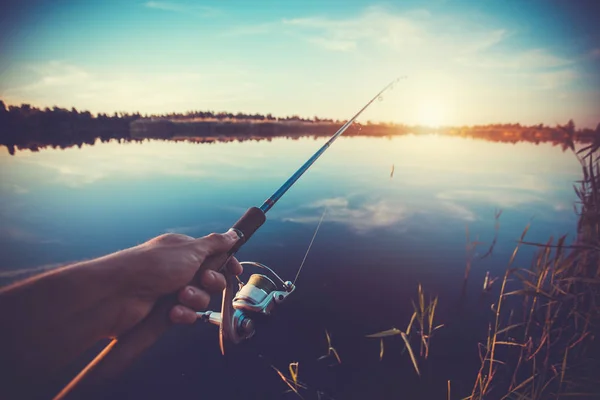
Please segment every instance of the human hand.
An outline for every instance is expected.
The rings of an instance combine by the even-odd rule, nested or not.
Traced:
[[[225,277],[216,271],[226,259],[226,254],[237,241],[239,236],[231,230],[224,234],[212,234],[196,239],[185,235],[172,233],[161,235],[140,245],[115,254],[121,258],[122,268],[126,268],[125,281],[115,306],[121,308],[110,335],[118,337],[132,328],[148,316],[158,300],[168,295],[177,299],[170,306],[168,314],[171,322],[189,324],[196,321],[196,312],[206,309],[210,300],[210,295],[222,291],[225,286]],[[243,269],[235,258],[231,257],[226,266],[229,273],[239,275]]]
[[[142,352],[153,344],[172,323],[193,323],[196,319],[195,310],[202,310],[208,305],[210,294],[224,289],[225,277],[217,272],[227,261],[227,275],[242,273],[241,265],[227,253],[238,240],[237,234],[232,231],[225,234],[213,234],[197,239],[177,234],[166,234],[134,247],[99,258],[70,265],[44,273],[0,290],[0,313],[6,326],[11,329],[0,330],[0,370],[8,371],[0,382],[0,397],[13,393],[35,392],[35,382],[43,382],[101,339],[116,338],[55,398],[64,398],[78,386],[83,391],[116,376],[133,362]],[[84,394],[76,398],[90,397]]]

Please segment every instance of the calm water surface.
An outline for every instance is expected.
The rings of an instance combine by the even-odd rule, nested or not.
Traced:
[[[288,362],[300,361],[300,377],[311,389],[304,398],[317,398],[317,389],[334,398],[390,398],[401,394],[419,398],[443,397],[447,379],[456,382],[452,392],[467,396],[478,366],[476,341],[485,339],[491,304],[499,288],[482,297],[481,288],[486,271],[500,276],[524,227],[531,222],[528,240],[542,242],[568,233],[567,243],[574,238],[576,222],[572,184],[581,176],[576,156],[549,145],[494,143],[468,139],[411,135],[394,138],[340,138],[269,213],[267,222],[238,255],[238,259],[260,261],[275,269],[284,279],[293,279],[324,209],[326,215],[298,282],[298,290],[238,353],[226,358],[220,356],[215,326],[199,325],[171,330],[112,389],[112,397],[271,398],[292,398],[269,365],[286,370]],[[249,206],[259,205],[327,139],[304,138],[295,140],[281,138],[270,141],[199,144],[179,142],[105,143],[64,150],[22,151],[11,157],[5,147],[0,151],[0,249],[3,255],[0,276],[4,284],[21,276],[17,271],[90,258],[128,247],[169,231],[195,236],[227,230]],[[419,282],[427,293],[440,296],[439,322],[447,325],[432,340],[431,358],[422,365],[425,377],[418,381],[397,336],[387,341],[385,359],[379,362],[379,342],[363,335],[394,327],[407,326]],[[487,243],[479,248],[479,254],[485,253],[494,235],[494,211],[501,208],[499,239],[492,256],[474,263],[464,297],[460,297],[466,260],[466,226],[471,237]],[[330,332],[343,364],[329,368],[327,360],[317,361],[327,350],[325,328]],[[534,251],[524,247],[516,262],[528,266]]]

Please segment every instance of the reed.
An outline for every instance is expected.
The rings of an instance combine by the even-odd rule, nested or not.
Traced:
[[[594,153],[599,149],[589,146],[589,153],[579,159],[582,166],[583,179],[574,187],[578,198],[576,210],[579,217],[577,237],[572,245],[566,245],[566,236],[560,237],[555,243],[552,237],[546,244],[528,242],[524,240],[528,227],[524,231],[510,259],[503,278],[499,296],[492,308],[494,315],[485,344],[480,344],[481,365],[468,400],[495,398],[506,399],[556,399],[570,397],[593,397],[600,383],[598,365],[587,358],[586,352],[593,344],[594,333],[600,322],[600,212],[600,172],[599,157]],[[520,245],[536,246],[538,251],[530,266],[513,265]],[[508,282],[521,286],[511,291],[506,291]]]
[[[465,382],[452,382],[455,387],[451,392],[451,380],[447,380],[446,399],[478,400],[483,399],[538,400],[572,398],[597,398],[600,386],[600,362],[589,357],[590,350],[598,349],[598,343],[593,342],[600,325],[600,161],[599,146],[589,145],[585,154],[578,152],[583,178],[573,187],[578,198],[575,208],[578,218],[577,237],[568,245],[566,236],[551,238],[545,243],[537,243],[525,240],[530,224],[526,225],[500,278],[486,274],[483,290],[488,291],[495,280],[501,282],[498,296],[492,305],[485,343],[473,343],[479,350],[480,364],[469,393],[459,393]],[[405,344],[402,354],[407,353],[418,377],[422,375],[421,365],[432,353],[431,341],[436,331],[445,325],[436,323],[438,297],[426,296],[423,286],[418,284],[416,299],[411,300],[413,312],[405,330],[393,328],[366,336],[380,341],[379,360],[383,358],[385,351],[385,340],[391,336],[400,336]],[[301,398],[299,390],[307,387],[298,380],[298,363],[290,363],[289,377],[273,367],[292,392]],[[471,242],[467,226],[467,266],[464,278],[466,282],[476,256],[475,249],[482,244],[477,238]],[[529,264],[517,259],[517,255],[523,246],[534,246],[538,251]],[[491,256],[498,237],[500,211],[495,212],[495,234],[490,246],[479,259]],[[341,363],[338,352],[333,348],[330,335],[326,330],[328,353],[318,359],[334,358]],[[316,391],[317,398],[322,398],[323,392]]]
[[[410,343],[410,338],[411,332],[414,332],[414,336],[418,337],[420,349],[419,356],[424,359],[427,359],[429,355],[430,343],[431,338],[434,332],[443,327],[443,323],[434,327],[434,321],[435,313],[438,302],[438,297],[426,299],[422,286],[419,283],[417,297],[417,303],[411,300],[414,311],[405,331],[394,328],[365,336],[371,338],[380,338],[380,361],[383,357],[384,351],[384,343],[383,338],[391,336],[400,335],[405,344],[405,348],[408,352],[412,363],[416,373],[420,376],[421,374],[416,356]]]
[[[593,340],[600,324],[600,163],[599,146],[589,145],[583,157],[581,150],[577,155],[582,167],[582,178],[574,188],[578,199],[575,208],[578,218],[577,236],[572,244],[567,244],[565,235],[555,241],[551,237],[546,244],[525,241],[530,224],[525,227],[502,275],[499,296],[491,306],[492,314],[485,343],[478,343],[480,365],[470,393],[462,400],[497,399],[519,399],[538,400],[577,397],[594,398],[600,387],[600,363],[589,359],[586,353],[594,345]],[[411,338],[418,337],[420,349],[419,356],[424,360],[429,357],[432,334],[444,325],[435,326],[434,320],[438,297],[426,299],[422,286],[418,285],[417,301],[411,300],[414,311],[405,331],[395,328],[366,336],[380,339],[380,360],[384,353],[384,337],[399,335],[403,338],[415,370],[420,377],[419,365],[410,343]],[[467,225],[467,261],[464,279],[466,284],[476,255],[476,247],[482,244],[476,237],[472,242]],[[515,258],[522,246],[535,246],[538,250],[529,266]],[[479,259],[491,256],[498,238],[500,211],[495,212],[495,234],[489,248]],[[486,292],[499,277],[491,277],[488,271],[482,289]],[[451,399],[450,384],[448,380],[447,397]]]
[[[332,355],[336,358],[337,364],[341,364],[341,359],[337,351],[332,345],[331,338],[329,333],[327,330],[325,331],[328,347],[327,354],[324,355],[318,358],[318,360],[327,359],[331,357]]]

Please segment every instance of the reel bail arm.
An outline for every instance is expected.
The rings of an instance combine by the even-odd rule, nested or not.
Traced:
[[[276,277],[283,289],[278,291],[276,284],[266,275],[258,274],[252,274],[246,284],[241,283],[231,274],[226,275],[227,286],[223,293],[223,297],[221,313],[210,311],[196,313],[204,321],[219,326],[220,330],[220,346],[223,355],[229,344],[236,344],[253,336],[255,332],[255,327],[253,317],[260,314],[265,315],[270,315],[275,306],[282,303],[295,289],[295,285],[289,281],[283,281],[278,275],[265,265],[255,262],[241,262],[240,265],[250,265],[268,270]]]

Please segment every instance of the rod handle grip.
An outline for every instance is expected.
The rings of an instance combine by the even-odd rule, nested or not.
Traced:
[[[254,233],[266,220],[266,215],[259,207],[250,207],[244,214],[233,226],[232,229],[236,230],[240,236],[240,240],[235,244],[229,252],[229,254],[233,254],[237,252],[240,247],[247,242]]]

